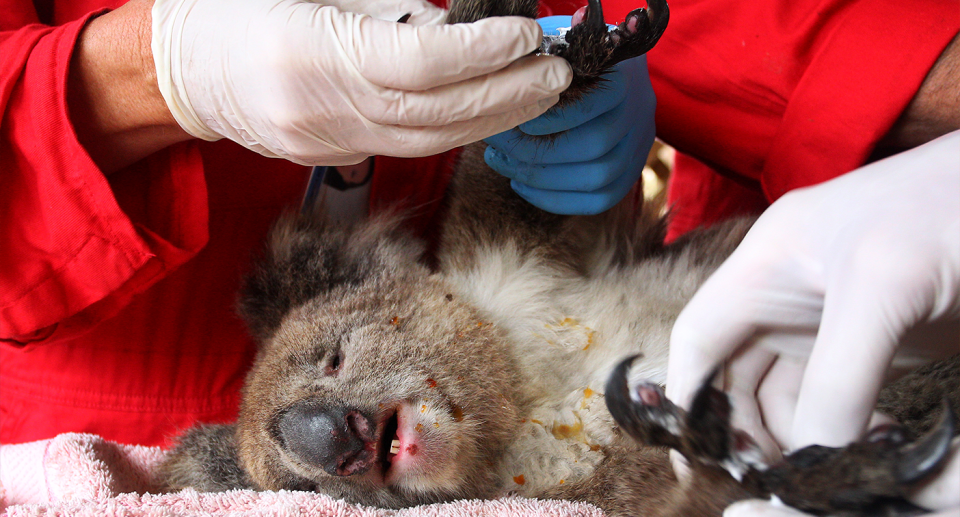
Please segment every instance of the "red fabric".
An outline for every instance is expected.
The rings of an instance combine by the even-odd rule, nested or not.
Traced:
[[[649,71],[658,102],[656,120],[658,137],[700,161],[679,159],[668,196],[675,213],[668,240],[694,228],[736,214],[749,207],[758,210],[793,189],[822,182],[865,164],[879,138],[885,135],[916,92],[930,67],[960,28],[960,11],[951,5],[923,0],[797,0],[734,5],[724,0],[670,0],[670,24],[657,46],[648,53]],[[609,0],[603,4],[608,22],[619,21],[637,3],[632,0]]]
[[[155,445],[195,422],[227,421],[235,418],[240,387],[255,351],[232,307],[239,280],[276,215],[299,202],[307,175],[305,168],[253,154],[229,142],[183,144],[169,149],[105,178],[76,140],[66,106],[66,79],[73,45],[89,14],[119,5],[124,0],[0,0],[0,216],[0,442],[11,443],[47,438],[68,431],[96,433],[116,442]],[[915,0],[889,5],[878,0],[858,2],[784,2],[789,8],[750,4],[749,12],[735,13],[729,2],[672,0],[672,24],[650,58],[650,70],[658,98],[658,131],[664,139],[704,162],[678,158],[677,181],[670,186],[679,224],[690,228],[735,211],[755,211],[788,189],[839,174],[861,163],[914,91],[925,72],[956,29],[955,12]],[[415,209],[414,225],[422,232],[431,227],[455,154],[420,160],[378,158],[372,189],[373,206],[402,204]],[[542,14],[571,14],[582,2],[558,0],[543,6]],[[608,0],[604,5],[611,22],[626,13],[626,0]]]
[[[5,0],[0,3],[0,163],[4,183],[0,196],[0,439],[6,443],[48,438],[65,431],[93,432],[123,443],[160,444],[170,434],[199,420],[226,420],[235,417],[238,391],[254,350],[231,308],[240,273],[275,216],[299,199],[306,177],[305,168],[247,153],[231,143],[179,145],[106,178],[96,167],[76,139],[66,108],[66,76],[74,44],[88,14],[108,5],[92,1],[39,5],[48,19],[62,22],[54,27],[35,24],[40,20],[30,0]]]
[[[672,181],[668,183],[667,197],[671,204],[670,232],[666,240],[675,239],[686,230],[702,227],[706,227],[734,216],[759,214],[768,206],[768,202],[756,184],[740,182],[723,175],[718,174],[712,169],[688,155],[677,152],[674,167],[676,171],[681,171],[681,178],[695,177],[696,181]]]
[[[0,170],[4,178],[0,196],[0,442],[13,443],[48,438],[67,431],[96,433],[116,442],[157,445],[194,423],[234,420],[240,386],[256,352],[233,308],[240,277],[261,245],[266,231],[281,211],[299,204],[307,176],[307,168],[261,157],[227,141],[178,145],[105,178],[77,141],[66,106],[66,78],[74,43],[91,13],[123,3],[97,0],[38,2],[39,16],[31,0],[0,0]],[[379,158],[373,188],[377,206],[402,204],[417,208],[413,223],[421,232],[429,225],[449,176],[452,154],[423,161]]]

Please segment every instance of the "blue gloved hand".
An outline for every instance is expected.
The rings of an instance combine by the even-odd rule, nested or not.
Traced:
[[[656,101],[648,75],[645,55],[618,63],[612,72],[605,76],[606,83],[574,105],[552,110],[516,128],[493,136],[484,141],[489,144],[485,154],[486,163],[499,173],[510,178],[512,188],[530,203],[546,211],[559,214],[596,214],[611,208],[629,192],[640,176],[655,136],[654,116]],[[553,16],[537,20],[546,34],[558,34],[558,28],[570,26],[571,16]],[[546,135],[560,133],[552,142],[529,139],[525,135]]]

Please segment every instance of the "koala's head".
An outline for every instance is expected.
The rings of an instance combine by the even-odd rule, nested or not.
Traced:
[[[275,229],[268,259],[250,279],[241,299],[241,311],[261,345],[259,357],[247,380],[237,430],[239,454],[244,469],[260,488],[313,490],[363,504],[398,507],[462,497],[485,497],[495,492],[494,467],[505,446],[520,424],[519,375],[504,349],[503,334],[452,293],[443,280],[420,263],[424,248],[384,218],[347,232],[313,221],[286,219]]]

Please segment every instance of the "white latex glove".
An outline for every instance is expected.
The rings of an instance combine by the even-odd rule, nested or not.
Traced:
[[[179,124],[192,135],[209,141],[226,137],[262,154],[303,164],[352,165],[373,154],[409,157],[434,154],[493,135],[537,116],[553,105],[572,78],[571,68],[563,59],[548,56],[524,57],[541,44],[541,29],[534,20],[516,17],[489,18],[472,24],[440,25],[444,13],[420,0],[333,1],[322,4],[298,0],[157,0],[153,8],[153,51],[161,92]],[[401,16],[411,12],[409,23],[395,23]]]
[[[960,132],[954,132],[913,150],[882,160],[820,185],[792,192],[776,202],[762,215],[736,251],[700,289],[680,315],[672,332],[666,394],[683,407],[688,407],[695,391],[713,368],[725,363],[724,387],[734,406],[734,425],[750,433],[772,458],[780,448],[794,450],[813,443],[840,447],[861,437],[870,421],[878,395],[891,365],[914,366],[928,360],[957,353],[960,345]],[[942,508],[960,507],[960,496],[954,489],[951,496],[940,502]],[[950,468],[959,469],[955,460]]]

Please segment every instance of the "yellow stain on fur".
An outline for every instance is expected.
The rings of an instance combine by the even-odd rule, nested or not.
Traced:
[[[578,422],[573,425],[560,424],[553,427],[552,433],[556,439],[560,440],[570,438],[575,438],[580,436],[582,432],[582,423]]]
[[[581,410],[586,408],[588,404],[590,398],[594,396],[595,392],[590,388],[588,387],[584,389],[584,397],[581,403],[580,408]]]

